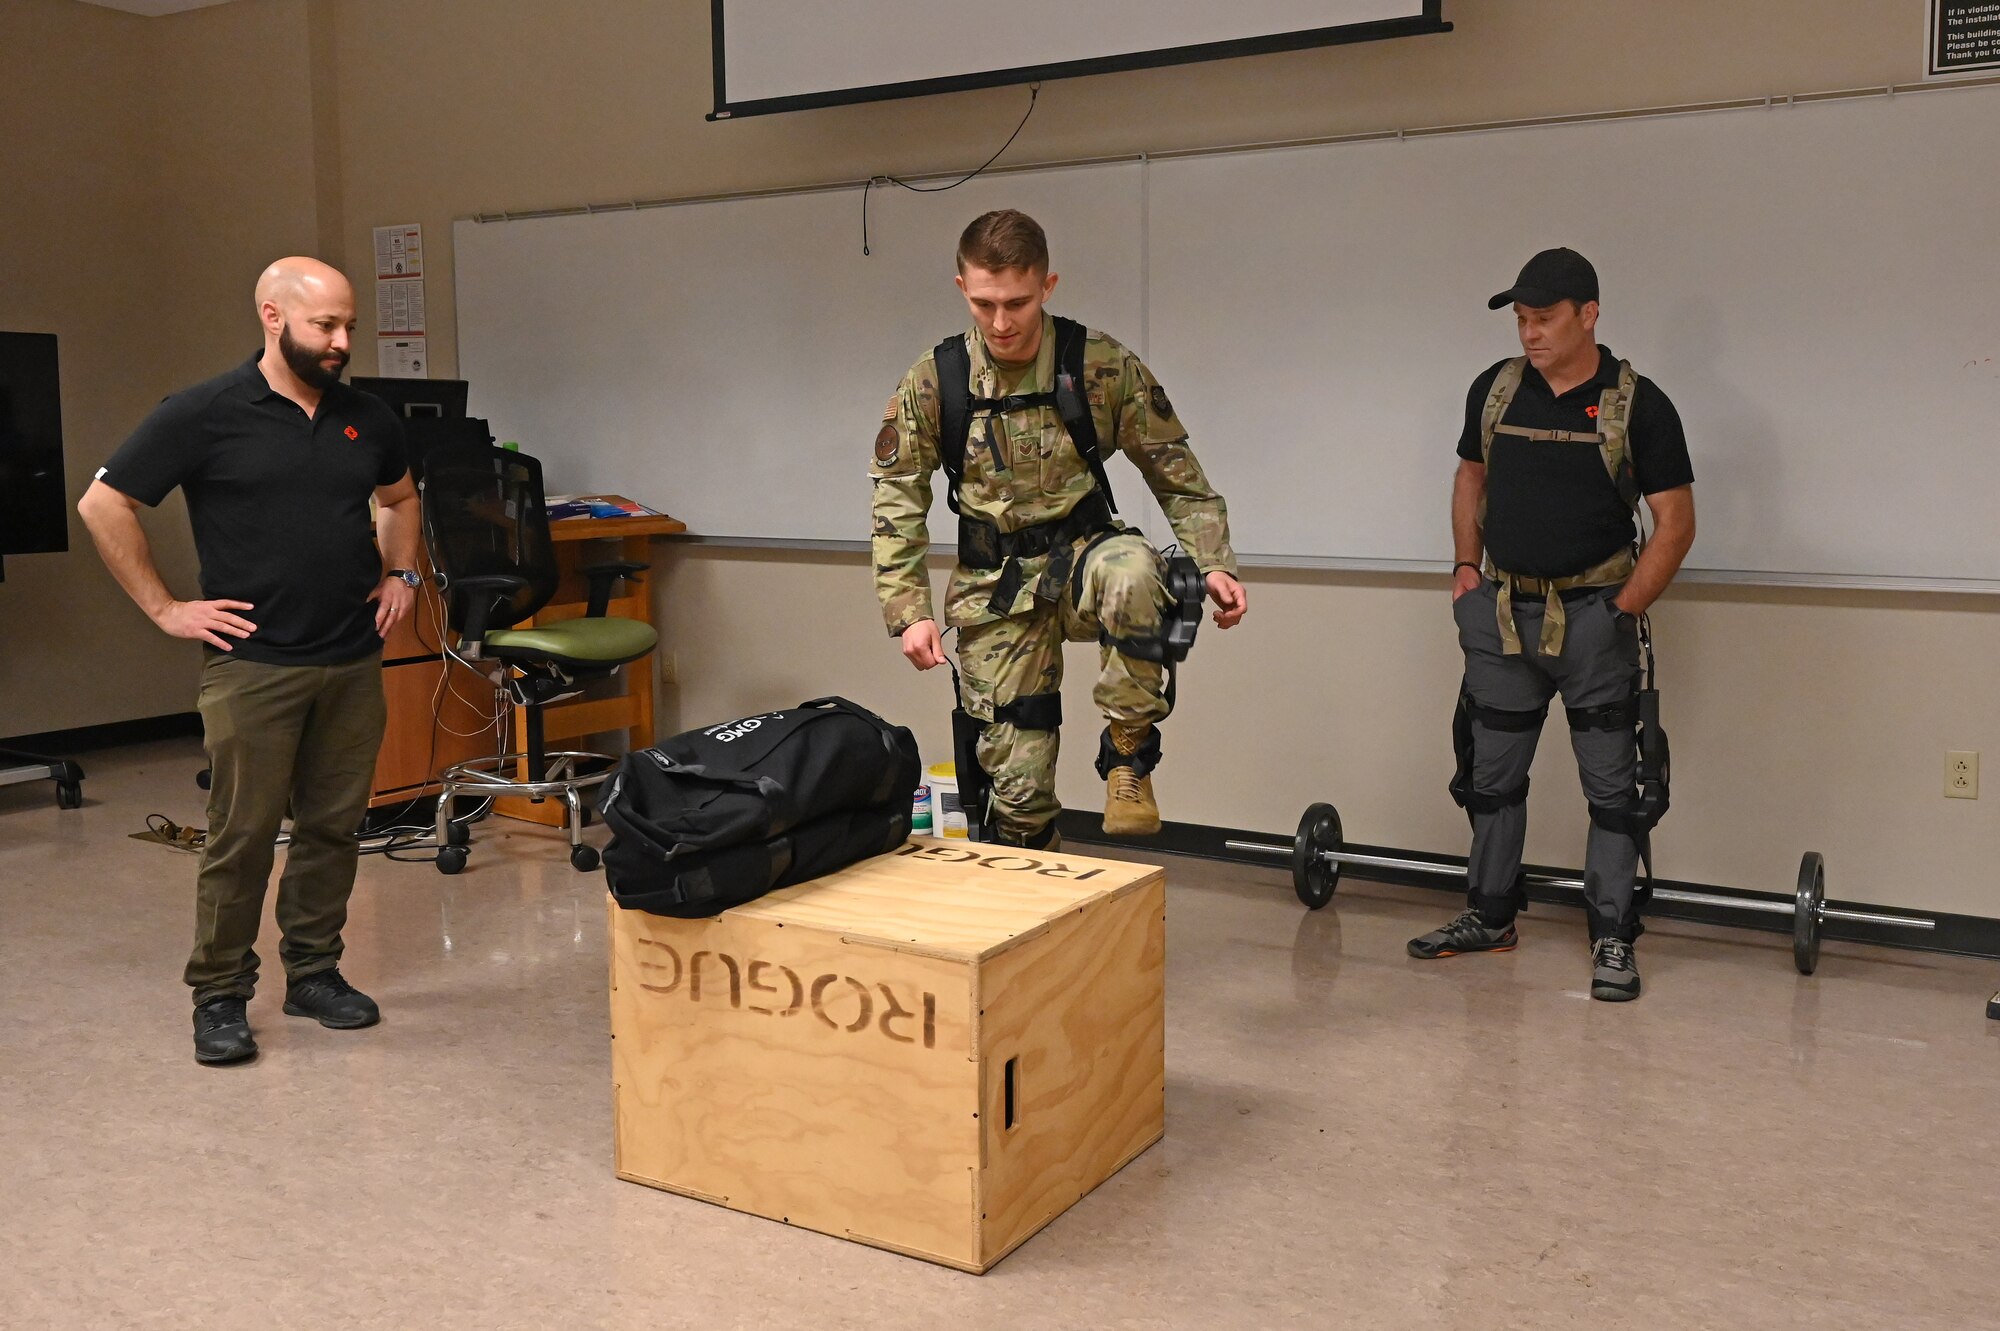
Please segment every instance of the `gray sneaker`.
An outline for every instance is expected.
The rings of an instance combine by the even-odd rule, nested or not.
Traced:
[[[1591,998],[1604,1001],[1628,1001],[1639,997],[1641,984],[1632,943],[1621,939],[1608,937],[1597,940],[1592,947],[1593,962]]]
[[[1470,952],[1511,950],[1518,945],[1518,934],[1513,924],[1498,928],[1485,924],[1476,909],[1469,908],[1448,924],[1412,940],[1407,945],[1408,955],[1420,959],[1437,959]]]

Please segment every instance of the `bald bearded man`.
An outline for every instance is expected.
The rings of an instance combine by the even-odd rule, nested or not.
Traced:
[[[258,978],[256,939],[281,821],[291,810],[291,839],[275,908],[288,987],[283,1011],[341,1030],[373,1025],[380,1009],[342,977],[338,968],[362,822],[385,719],[381,674],[382,639],[412,610],[418,578],[419,514],[398,420],[383,403],[342,383],[355,318],[354,293],[342,273],[313,259],[288,257],[264,271],[254,293],[264,341],[261,354],[228,373],[165,399],[100,470],[78,507],[104,561],[133,601],[166,633],[205,644],[199,702],[212,774],[208,835],[197,879],[196,942],[183,978],[193,990],[195,1058],[205,1064],[237,1063],[257,1053],[245,1010]],[[200,567],[200,599],[177,600],[156,570],[137,509],[156,505],[177,486],[184,492]],[[369,500],[380,506],[375,532],[370,529]]]

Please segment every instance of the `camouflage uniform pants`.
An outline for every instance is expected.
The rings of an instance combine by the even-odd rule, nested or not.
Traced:
[[[1126,533],[1103,540],[1090,550],[1058,601],[1038,602],[1031,613],[958,629],[959,664],[964,710],[987,724],[978,745],[979,762],[992,780],[992,815],[1000,836],[1021,843],[1039,834],[1061,810],[1054,789],[1060,733],[992,723],[994,709],[1020,697],[1059,692],[1063,676],[1062,647],[1065,641],[1099,641],[1100,630],[1121,638],[1157,636],[1167,602],[1164,559],[1140,533]],[[1093,698],[1105,719],[1123,723],[1157,722],[1167,715],[1165,668],[1103,646]]]

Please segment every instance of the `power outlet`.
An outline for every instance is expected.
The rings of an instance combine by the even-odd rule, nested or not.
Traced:
[[[658,679],[663,684],[678,684],[678,666],[676,653],[668,652],[658,654]]]
[[[1979,754],[1975,751],[1949,751],[1946,756],[1945,796],[1949,798],[1974,799],[1978,798]]]

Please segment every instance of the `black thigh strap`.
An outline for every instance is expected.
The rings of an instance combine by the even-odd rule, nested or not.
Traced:
[[[1470,719],[1490,730],[1517,733],[1538,731],[1544,724],[1548,709],[1546,704],[1537,709],[1526,711],[1514,711],[1488,707],[1467,695],[1465,705]]]
[[[1637,700],[1633,696],[1610,703],[1586,708],[1565,708],[1570,729],[1575,732],[1632,730],[1636,725],[1638,720]]]
[[[1032,731],[1054,731],[1060,727],[1062,720],[1061,693],[1048,693],[1037,695],[1026,695],[994,707],[994,724],[1010,724],[1021,730]]]

